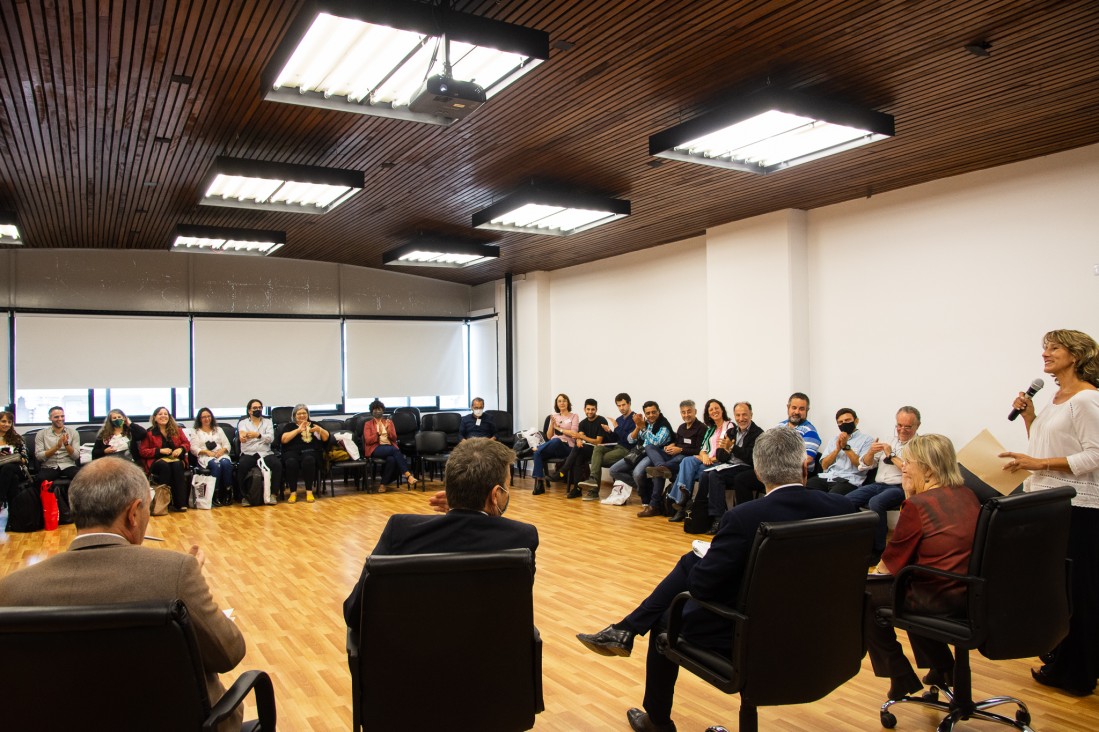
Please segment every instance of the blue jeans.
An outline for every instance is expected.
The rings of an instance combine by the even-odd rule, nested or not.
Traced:
[[[233,477],[233,465],[229,457],[225,456],[220,458],[213,458],[207,463],[206,467],[212,476],[216,478],[215,491],[220,492],[232,485]]]
[[[886,538],[888,530],[887,511],[898,508],[904,500],[904,491],[900,485],[894,485],[878,483],[874,483],[861,486],[845,495],[855,508],[867,507],[879,515],[879,524],[875,533],[874,552],[880,554],[886,546]]]
[[[544,461],[555,458],[566,458],[571,450],[570,446],[560,438],[554,437],[536,448],[534,452],[533,462],[532,477],[538,479],[545,477]]]
[[[686,456],[682,458],[679,464],[677,476],[674,483],[668,492],[668,497],[676,503],[681,505],[692,495],[695,483],[705,467],[697,456]]]
[[[647,503],[652,494],[652,482],[645,474],[645,469],[650,466],[651,462],[648,457],[642,457],[633,468],[624,458],[611,465],[610,471],[612,480],[619,480],[637,489],[642,499],[643,503]]]
[[[378,445],[373,451],[370,458],[382,458],[386,460],[382,473],[382,481],[383,485],[387,484],[408,472],[408,466],[405,457],[398,448],[392,445]]]
[[[679,467],[685,456],[681,454],[670,455],[664,451],[664,446],[650,446],[646,447],[646,455],[653,467],[665,467],[669,469],[675,478]],[[651,498],[646,500],[647,504],[657,506],[662,502],[664,493],[665,479],[660,477],[651,478]]]

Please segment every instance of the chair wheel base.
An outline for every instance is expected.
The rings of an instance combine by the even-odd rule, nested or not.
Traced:
[[[882,712],[880,715],[880,720],[881,726],[887,729],[892,729],[896,727],[897,719],[895,715],[890,712]]]

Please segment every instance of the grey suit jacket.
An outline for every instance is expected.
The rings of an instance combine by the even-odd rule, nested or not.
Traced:
[[[66,551],[38,564],[20,570],[0,579],[0,606],[57,606],[115,604],[180,599],[186,604],[196,635],[207,678],[207,686],[211,704],[216,703],[225,690],[216,674],[231,671],[245,655],[245,642],[237,626],[218,609],[196,559],[189,554],[131,545],[123,537],[112,534],[92,534],[77,537]],[[233,724],[221,726],[221,730],[239,728],[242,710]]]

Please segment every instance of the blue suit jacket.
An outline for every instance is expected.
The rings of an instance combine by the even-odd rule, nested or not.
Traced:
[[[479,511],[454,509],[446,514],[413,515],[399,514],[391,516],[372,554],[377,555],[402,555],[451,552],[487,552],[518,548],[531,549],[532,561],[539,542],[537,530],[533,525],[497,516],[490,516]],[[367,575],[365,563],[360,577],[344,604],[345,621],[349,627],[358,629],[361,612],[361,591]]]

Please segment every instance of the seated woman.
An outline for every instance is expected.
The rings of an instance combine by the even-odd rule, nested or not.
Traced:
[[[324,449],[330,438],[330,433],[319,425],[311,421],[308,409],[305,404],[298,404],[294,408],[291,422],[281,426],[277,436],[282,447],[282,461],[289,492],[288,503],[295,503],[297,499],[297,484],[299,475],[303,478],[306,491],[306,502],[315,501],[313,490],[317,481],[318,470]]]
[[[187,510],[189,502],[189,493],[185,473],[190,445],[189,441],[166,407],[159,407],[154,411],[149,429],[140,445],[139,452],[146,471],[156,483],[169,485],[172,493],[172,503],[167,510],[175,512],[183,512]]]
[[[272,420],[263,417],[263,404],[261,400],[251,398],[246,405],[245,416],[237,423],[237,434],[240,445],[240,456],[238,460],[238,476],[241,481],[247,477],[252,468],[257,467],[261,459],[271,473],[271,494],[281,498],[282,463],[278,455],[274,453],[272,446],[275,436]],[[239,482],[233,486],[235,500],[243,501],[246,497],[242,496]]]
[[[972,490],[964,486],[953,445],[945,436],[932,434],[914,437],[905,447],[901,459],[902,483],[906,496],[896,528],[877,568],[878,575],[893,575],[911,563],[964,575],[967,571],[980,507],[979,500]],[[877,608],[892,605],[893,587],[892,577],[881,578],[873,574],[868,585],[871,595],[867,632],[869,652],[875,676],[891,678],[888,697],[894,700],[922,689],[922,684],[903,652],[892,625],[875,622],[873,614]],[[967,597],[965,586],[957,581],[939,577],[923,576],[911,582],[905,600],[906,606],[924,612],[948,616],[964,611]],[[948,644],[909,633],[918,668],[931,668],[922,681],[927,684],[951,686],[954,660]]]
[[[202,407],[197,414],[191,436],[191,453],[195,456],[198,466],[209,471],[216,481],[212,503],[215,506],[229,505],[231,501],[231,487],[233,483],[233,464],[229,455],[231,448],[228,438],[218,425],[210,408]]]
[[[385,459],[382,475],[382,484],[378,489],[378,493],[384,493],[389,485],[401,475],[405,478],[410,489],[418,482],[409,470],[406,459],[397,446],[398,437],[392,420],[384,417],[385,404],[375,399],[369,406],[372,418],[364,424],[363,433],[364,454],[366,458],[381,458]]]
[[[704,408],[704,422],[706,426],[701,449],[697,456],[687,456],[681,461],[675,482],[668,491],[667,496],[672,501],[676,511],[669,521],[680,522],[684,520],[687,500],[694,495],[695,484],[704,469],[716,465],[719,461],[717,455],[720,441],[724,438],[728,438],[730,431],[735,439],[736,424],[729,418],[723,403],[716,399],[709,399]]]
[[[22,436],[14,428],[14,415],[7,411],[0,411],[0,462],[0,503],[9,504],[22,480],[27,477],[27,452],[25,443]]]
[[[93,446],[92,455],[92,460],[108,456],[120,457],[135,462],[141,443],[145,439],[146,431],[144,427],[132,423],[122,410],[113,409],[108,414]]]
[[[538,446],[534,451],[532,475],[535,486],[532,493],[536,495],[543,494],[549,481],[545,477],[544,461],[555,458],[566,458],[575,444],[574,436],[579,426],[579,416],[571,411],[571,401],[567,395],[560,393],[555,400],[555,412],[549,420],[546,433],[547,441]]]

